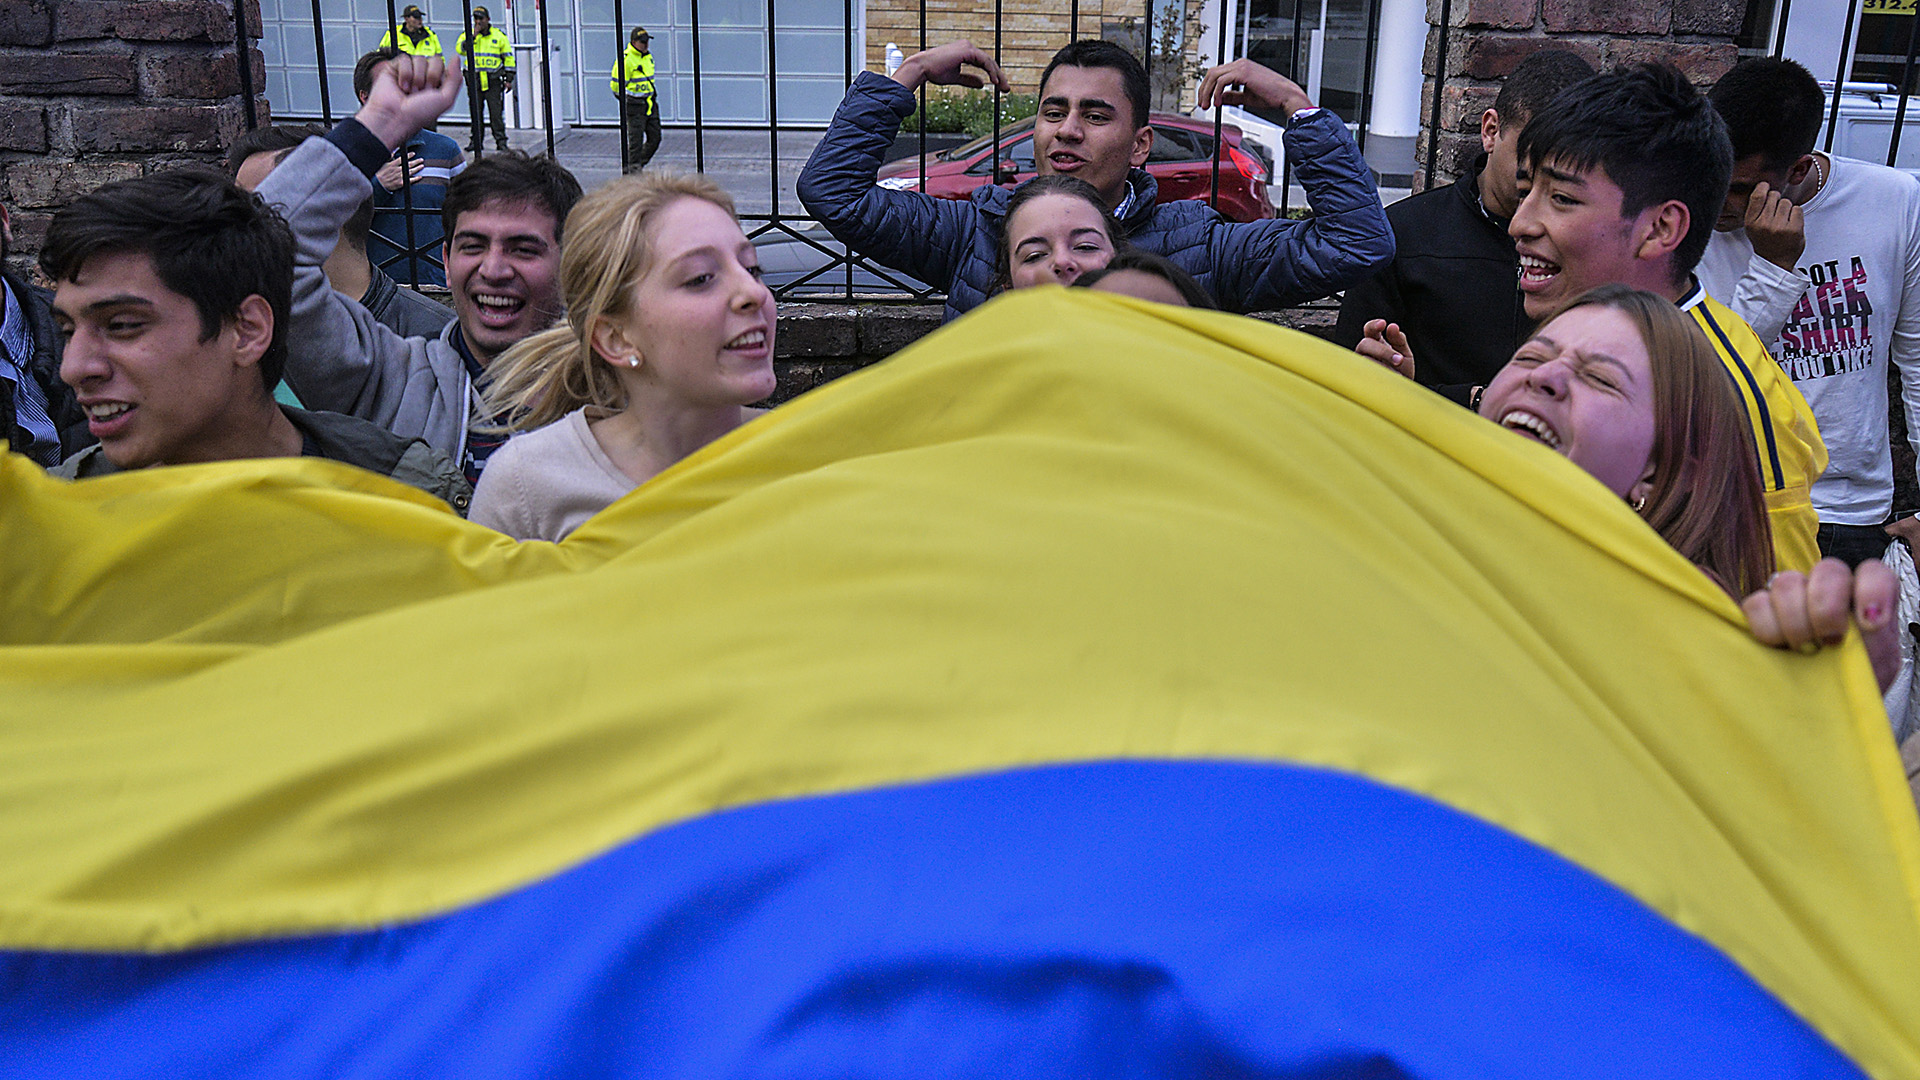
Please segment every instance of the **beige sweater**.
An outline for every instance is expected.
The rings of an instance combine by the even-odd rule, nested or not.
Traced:
[[[477,485],[469,515],[470,519],[519,539],[560,540],[637,485],[618,468],[593,437],[584,408],[541,428],[514,436],[491,456]]]

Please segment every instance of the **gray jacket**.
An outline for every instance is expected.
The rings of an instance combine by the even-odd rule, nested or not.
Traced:
[[[399,286],[390,276],[376,266],[370,265],[370,283],[359,302],[379,321],[403,337],[436,338],[455,317],[452,310],[412,289]]]
[[[321,267],[337,240],[340,228],[372,191],[370,177],[388,158],[385,148],[356,121],[346,120],[325,137],[311,137],[271,172],[257,193],[282,213],[295,234],[296,250],[292,316],[285,379],[307,407],[364,418],[402,437],[418,437],[456,462],[463,460],[468,426],[476,411],[476,397],[461,355],[451,341],[459,322],[450,322],[437,337],[404,337],[383,325],[363,306],[332,289]]]
[[[448,503],[463,516],[467,513],[473,492],[459,466],[418,438],[401,438],[371,423],[350,416],[281,406],[283,412],[301,434],[306,447],[316,456],[364,468],[419,489]],[[83,449],[49,472],[51,476],[72,480],[108,475],[123,471],[106,457],[98,444]]]

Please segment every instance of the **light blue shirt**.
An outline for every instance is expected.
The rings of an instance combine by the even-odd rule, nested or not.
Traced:
[[[14,423],[28,433],[32,440],[30,445],[13,447],[14,451],[24,454],[46,467],[59,465],[61,457],[58,432],[51,420],[45,393],[32,375],[29,366],[33,352],[33,344],[24,309],[12,288],[0,281],[0,294],[4,294],[4,321],[0,321],[0,378],[13,383]]]

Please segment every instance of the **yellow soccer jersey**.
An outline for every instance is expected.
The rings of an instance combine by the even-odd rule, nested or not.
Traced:
[[[1753,429],[1765,492],[1777,569],[1810,570],[1820,557],[1817,541],[1818,519],[1810,498],[1811,485],[1827,467],[1828,455],[1809,405],[1746,322],[1703,291],[1696,282],[1679,304],[1702,329],[1728,371],[1746,407]]]

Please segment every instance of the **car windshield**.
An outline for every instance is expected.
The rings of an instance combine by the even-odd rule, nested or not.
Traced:
[[[962,160],[982,151],[992,143],[992,133],[990,132],[951,150],[943,151],[941,156],[948,160]],[[1015,123],[1002,125],[1001,136],[1003,140],[1008,136],[1032,127],[1032,119],[1028,118]]]

